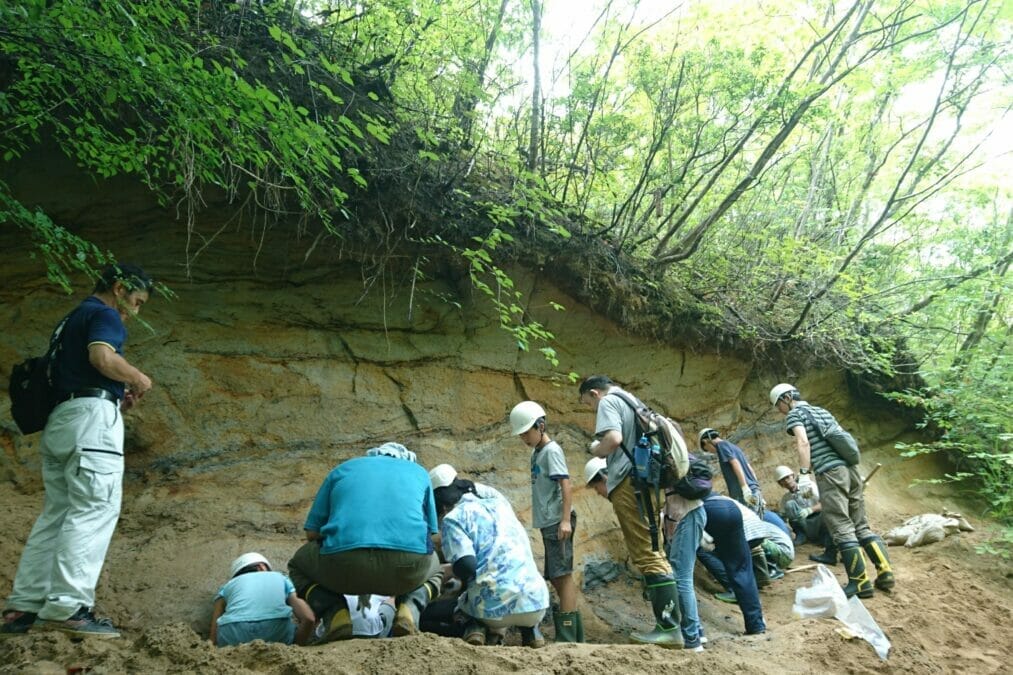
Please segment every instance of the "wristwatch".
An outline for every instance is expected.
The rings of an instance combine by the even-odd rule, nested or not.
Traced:
[[[810,469],[808,468],[799,468],[801,469],[799,471],[800,475],[805,475],[810,473]]]

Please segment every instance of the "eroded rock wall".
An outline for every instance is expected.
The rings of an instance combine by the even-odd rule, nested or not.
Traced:
[[[508,495],[523,520],[530,515],[529,451],[510,435],[505,419],[513,404],[529,397],[548,410],[550,431],[566,450],[571,474],[579,485],[594,415],[578,404],[576,387],[566,375],[605,373],[682,422],[691,443],[702,426],[715,426],[747,451],[769,496],[778,496],[771,469],[778,463],[795,464],[792,447],[766,397],[772,383],[794,379],[812,401],[834,409],[872,457],[889,463],[872,494],[906,473],[885,449],[904,431],[902,423],[851,402],[840,372],[770,374],[739,358],[644,341],[591,313],[531,270],[512,270],[529,312],[555,333],[559,366],[551,367],[538,352],[523,352],[500,326],[485,300],[457,281],[441,279],[409,284],[386,275],[366,276],[358,264],[330,261],[295,264],[277,249],[261,250],[254,268],[255,239],[242,232],[224,236],[187,278],[182,274],[179,226],[94,224],[85,233],[169,282],[177,297],[150,301],[142,315],[151,328],[133,322],[126,356],[154,379],[154,388],[127,420],[127,471],[123,515],[103,573],[100,602],[128,625],[182,619],[202,628],[231,558],[258,549],[281,566],[298,545],[303,519],[321,479],[335,464],[385,440],[399,440],[415,450],[426,467],[449,461],[463,474],[498,487]],[[11,364],[42,348],[54,323],[90,290],[83,280],[70,298],[40,280],[40,267],[16,233],[4,233],[0,358],[5,378]],[[36,437],[18,435],[5,405],[0,412],[0,497],[12,510],[0,539],[0,586],[9,589],[21,547],[42,500]],[[621,539],[608,503],[582,488],[574,501],[579,514],[576,560],[626,561]],[[541,552],[540,538],[533,532],[532,547]]]

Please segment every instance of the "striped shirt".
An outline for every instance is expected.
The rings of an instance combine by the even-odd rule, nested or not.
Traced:
[[[785,429],[789,435],[794,436],[794,428],[800,426],[804,427],[810,446],[810,466],[814,474],[820,474],[839,466],[846,466],[846,463],[820,434],[811,420],[799,409],[803,407],[826,428],[836,421],[832,414],[822,408],[811,405],[804,401],[798,401],[785,418]]]

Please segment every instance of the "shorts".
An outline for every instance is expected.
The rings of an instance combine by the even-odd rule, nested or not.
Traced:
[[[545,551],[544,579],[550,580],[571,574],[573,570],[573,542],[576,529],[576,512],[571,512],[570,520],[572,531],[570,538],[561,542],[558,537],[558,523],[548,527],[541,528],[541,532]]]

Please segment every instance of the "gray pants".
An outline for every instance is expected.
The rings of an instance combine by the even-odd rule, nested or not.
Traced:
[[[352,595],[370,594],[396,596],[404,595],[418,588],[431,577],[441,572],[437,554],[422,554],[386,549],[358,549],[330,554],[322,554],[318,542],[308,542],[298,549],[288,564],[289,575],[301,597],[306,588],[315,583],[336,593]]]
[[[822,506],[823,523],[838,546],[846,542],[862,541],[874,535],[867,523],[863,494],[864,486],[857,466],[840,466],[817,475],[816,479]]]

